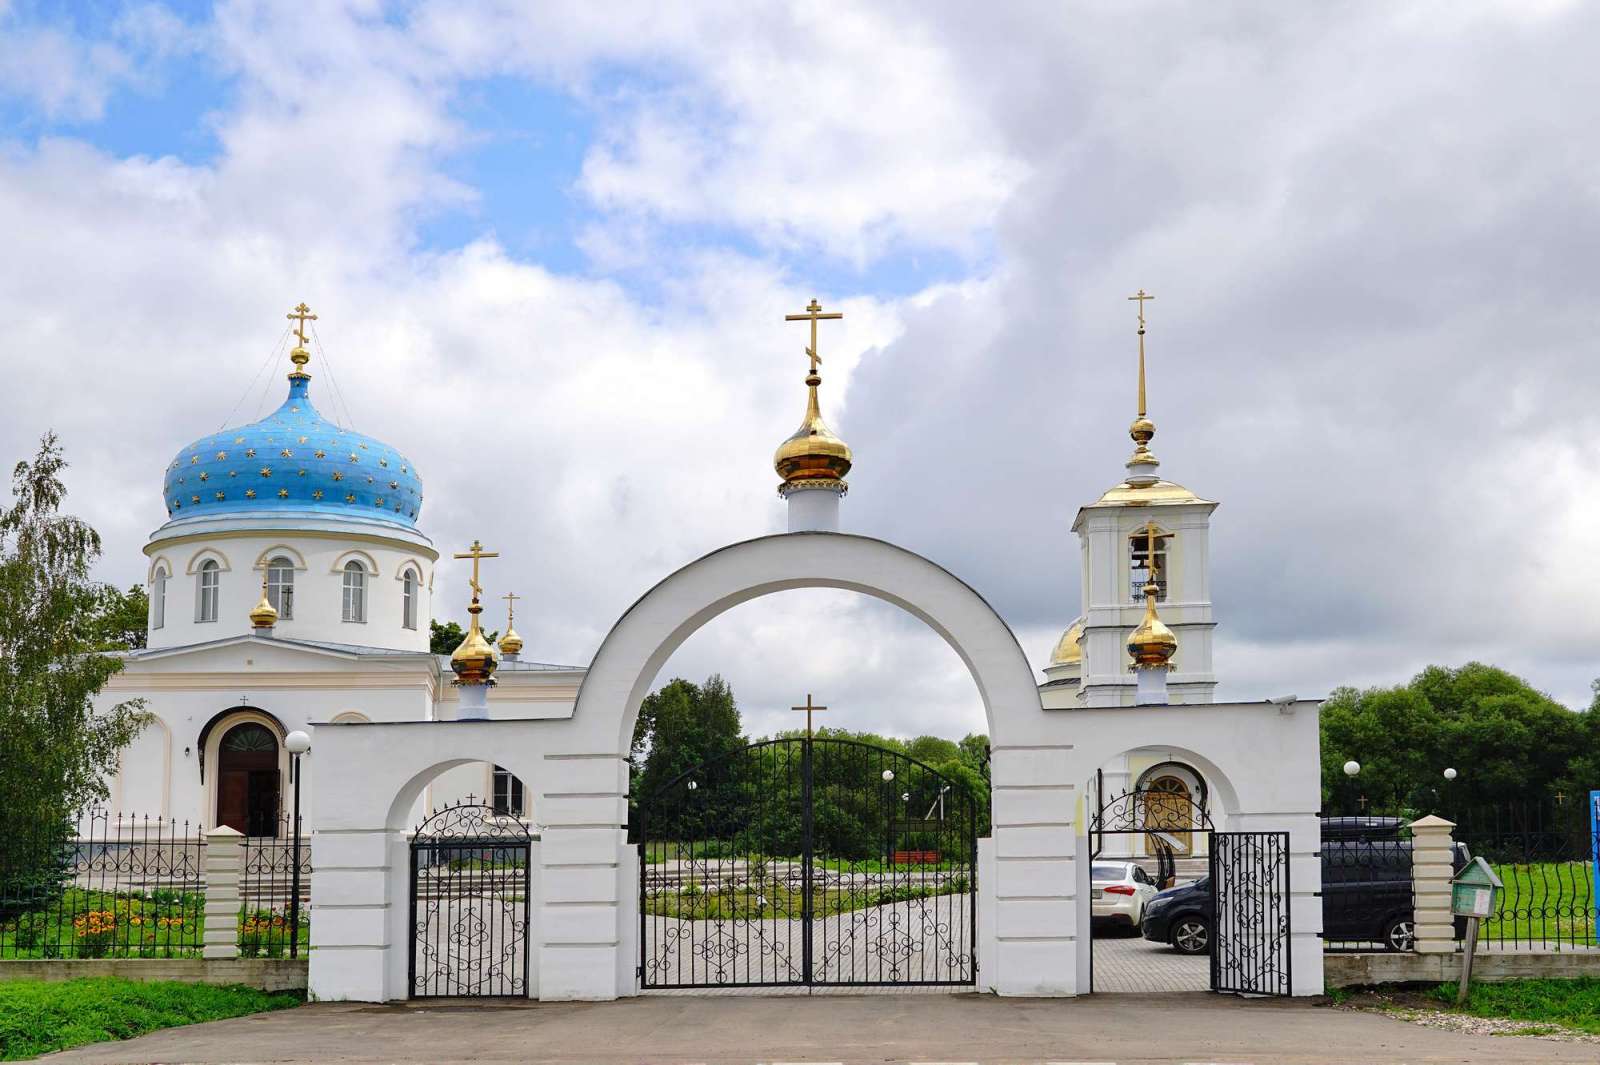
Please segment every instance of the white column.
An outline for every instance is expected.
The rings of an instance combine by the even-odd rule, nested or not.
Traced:
[[[789,490],[786,499],[788,507],[788,531],[792,533],[820,531],[835,532],[839,531],[839,514],[841,493],[835,488],[819,487],[815,488],[798,488]]]
[[[489,687],[485,684],[463,684],[457,685],[458,697],[457,720],[488,720],[487,696]]]
[[[1413,861],[1412,870],[1416,952],[1426,954],[1454,953],[1454,918],[1452,913],[1450,881],[1453,875],[1453,823],[1434,815],[1429,815],[1411,823],[1413,838],[1412,851]]]
[[[204,959],[236,958],[241,899],[239,886],[242,854],[240,844],[244,837],[241,833],[227,826],[221,826],[207,833],[204,866],[206,891],[204,908],[205,922],[202,953]]]

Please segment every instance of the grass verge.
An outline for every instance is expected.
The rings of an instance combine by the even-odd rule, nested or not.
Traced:
[[[1491,983],[1474,983],[1467,1004],[1458,1011],[1481,1017],[1503,1018],[1559,1025],[1593,1034],[1600,1034],[1600,978],[1585,977],[1559,980],[1521,980]],[[1456,983],[1439,986],[1429,993],[1439,1008],[1455,1010]]]
[[[266,992],[240,986],[215,986],[168,982],[143,982],[97,977],[58,982],[12,981],[0,983],[0,1061],[21,1060],[90,1043],[127,1039],[165,1028],[299,1006],[304,1000],[299,992]]]

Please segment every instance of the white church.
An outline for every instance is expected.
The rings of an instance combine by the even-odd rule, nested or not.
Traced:
[[[821,420],[816,321],[839,316],[807,307],[811,336],[806,415],[774,460],[789,531],[725,546],[667,576],[621,616],[586,667],[527,661],[509,615],[497,649],[483,641],[477,560],[490,555],[472,544],[471,631],[452,657],[429,653],[437,548],[418,526],[424,488],[415,464],[391,446],[329,421],[313,407],[302,303],[284,403],[262,421],[206,435],[180,450],[163,475],[167,520],[147,542],[150,638],[99,696],[106,705],[141,696],[156,720],[124,754],[112,790],[115,809],[262,835],[285,831],[290,732],[313,734],[301,806],[314,835],[311,993],[318,997],[384,1001],[409,996],[416,935],[405,919],[409,835],[429,810],[477,795],[500,817],[531,827],[530,873],[518,994],[547,999],[606,999],[640,992],[641,856],[629,837],[629,750],[640,703],[673,651],[711,617],[752,598],[800,587],[842,587],[894,603],[925,622],[965,661],[979,690],[991,743],[992,832],[975,844],[969,983],[1006,995],[1072,995],[1090,988],[1088,858],[1103,853],[1145,856],[1153,829],[1191,861],[1233,836],[1254,833],[1278,849],[1270,886],[1272,926],[1246,931],[1274,984],[1218,988],[1312,995],[1321,989],[1318,747],[1315,701],[1214,702],[1208,522],[1217,504],[1159,476],[1145,403],[1144,292],[1140,295],[1138,409],[1126,477],[1077,514],[1083,602],[1039,679],[1008,626],[976,591],[936,563],[889,543],[840,530],[851,451]],[[1101,811],[1132,793],[1141,804],[1120,834]]]

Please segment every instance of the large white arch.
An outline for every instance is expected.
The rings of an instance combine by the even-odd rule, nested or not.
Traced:
[[[710,553],[665,578],[628,609],[607,635],[583,680],[574,716],[585,730],[608,724],[618,752],[628,751],[639,707],[661,668],[684,640],[716,616],[751,599],[791,589],[821,587],[851,590],[890,602],[922,620],[949,644],[972,673],[984,706],[992,745],[1021,742],[1037,730],[1041,706],[1031,666],[1009,627],[973,588],[930,560],[882,540],[840,533],[806,532],[770,536],[737,543]]]

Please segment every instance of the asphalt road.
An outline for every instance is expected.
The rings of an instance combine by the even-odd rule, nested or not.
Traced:
[[[1600,1047],[1523,1037],[1478,1036],[1426,1028],[1372,1014],[1340,1011],[1299,1000],[1241,1000],[1204,993],[1151,996],[1122,994],[1066,1000],[1006,999],[968,993],[956,995],[645,997],[611,1003],[389,1006],[326,1004],[164,1031],[127,1042],[86,1047],[44,1059],[60,1063],[517,1062],[563,1065],[814,1063],[980,1062],[989,1065],[1024,1062],[1215,1063],[1277,1065],[1596,1062]]]

